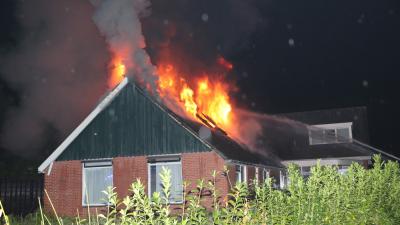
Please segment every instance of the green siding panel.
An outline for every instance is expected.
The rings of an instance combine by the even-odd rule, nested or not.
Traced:
[[[209,147],[182,126],[152,101],[149,96],[130,82],[109,105],[88,125],[56,160],[77,160],[103,158],[110,158],[118,156],[131,156],[152,155],[210,151]]]

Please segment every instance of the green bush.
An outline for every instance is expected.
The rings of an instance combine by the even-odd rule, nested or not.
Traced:
[[[187,190],[189,184],[184,182],[184,200],[180,207],[181,209],[178,214],[171,214],[169,199],[171,185],[170,181],[171,175],[169,170],[163,169],[161,176],[163,187],[163,195],[156,193],[149,197],[145,193],[145,186],[138,180],[131,185],[131,195],[120,200],[112,187],[106,191],[110,203],[106,214],[93,215],[87,219],[83,220],[78,217],[73,221],[58,217],[54,211],[55,219],[50,219],[40,212],[29,217],[35,218],[36,224],[117,224],[125,225],[132,224],[238,224],[358,224],[394,225],[400,223],[400,174],[399,163],[391,161],[384,163],[379,156],[374,156],[374,163],[373,168],[368,170],[354,162],[345,174],[338,173],[336,166],[320,166],[319,164],[311,169],[311,175],[308,179],[304,179],[295,165],[290,165],[288,169],[289,183],[286,190],[278,190],[273,188],[271,178],[260,184],[256,182],[250,185],[239,183],[234,185],[226,201],[222,201],[215,186],[216,172],[212,174],[213,179],[206,182],[202,180],[198,181],[195,190]],[[206,191],[211,193],[212,205],[212,210],[208,212],[202,204],[203,195]],[[5,214],[0,204],[0,210],[4,224],[31,224],[18,221],[12,218],[4,219]]]

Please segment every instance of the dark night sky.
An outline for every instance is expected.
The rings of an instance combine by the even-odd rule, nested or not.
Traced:
[[[380,0],[328,1],[312,0],[306,1],[284,0],[272,0],[268,1],[258,1],[256,5],[261,15],[256,29],[244,40],[240,40],[240,48],[234,51],[229,51],[225,56],[235,64],[235,73],[240,92],[236,94],[237,102],[248,106],[259,112],[274,113],[304,111],[340,107],[367,106],[371,141],[372,145],[400,156],[400,145],[397,138],[400,121],[400,107],[398,103],[400,80],[400,8],[397,0]],[[20,38],[20,31],[16,17],[14,1],[1,1],[0,10],[2,33],[0,37],[0,51],[5,52],[17,45]],[[4,113],[10,106],[18,104],[19,92],[9,87],[5,81],[0,78],[0,125],[4,120]],[[213,20],[220,11],[208,11],[207,7],[195,9],[208,13],[208,23],[218,28],[219,20]],[[154,13],[157,13],[157,6],[154,2]],[[197,17],[201,23],[201,13]],[[4,153],[7,149],[0,149]]]
[[[240,81],[242,91],[248,95],[257,104],[255,108],[260,111],[273,112],[287,112],[313,110],[325,108],[342,107],[365,105],[368,109],[369,126],[372,145],[400,155],[400,145],[397,141],[397,128],[400,124],[398,99],[399,95],[400,76],[400,9],[397,1],[319,1],[315,0],[304,2],[286,0],[271,3],[265,10],[270,19],[268,28],[254,34],[254,48],[234,59],[248,72],[249,77]],[[289,44],[290,38],[295,42],[293,48]]]

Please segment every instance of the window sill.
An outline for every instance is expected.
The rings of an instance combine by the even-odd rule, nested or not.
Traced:
[[[86,208],[90,207],[88,208],[95,207],[104,207],[111,206],[111,204],[93,204],[89,205],[82,205],[82,207]]]

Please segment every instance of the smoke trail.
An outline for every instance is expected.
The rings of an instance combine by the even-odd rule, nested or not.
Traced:
[[[17,3],[18,8],[16,13],[21,30],[17,45],[13,50],[0,56],[0,75],[7,85],[17,92],[20,100],[17,106],[7,111],[6,122],[1,129],[1,146],[15,153],[25,156],[36,155],[49,141],[50,133],[63,137],[67,134],[83,119],[106,89],[106,68],[108,60],[108,53],[103,39],[99,36],[98,31],[92,21],[93,9],[90,3],[79,0],[37,0],[35,1],[21,1]]]
[[[145,41],[142,32],[141,24],[139,18],[149,15],[149,10],[150,2],[146,0],[139,0],[135,1],[131,0],[111,0],[95,1],[91,0],[92,4],[95,5],[96,9],[93,19],[101,33],[105,36],[111,52],[116,55],[122,58],[122,62],[128,70],[127,72],[128,76],[133,76],[140,83],[151,86],[151,90],[156,90],[156,84],[155,67],[151,64],[149,56],[144,49],[145,47]]]
[[[237,120],[241,122],[238,125],[238,129],[234,131],[233,135],[239,142],[244,144],[249,147],[249,150],[257,152],[265,156],[272,156],[271,154],[276,153],[292,144],[291,140],[295,137],[308,135],[307,125],[303,123],[285,118],[266,114],[262,114],[242,109],[236,109]]]

